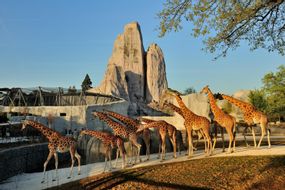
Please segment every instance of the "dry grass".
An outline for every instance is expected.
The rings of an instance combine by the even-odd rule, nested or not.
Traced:
[[[130,189],[284,189],[285,185],[285,156],[254,156],[250,157],[235,157],[209,158],[198,160],[191,160],[183,162],[159,165],[120,171],[112,173],[107,173],[87,178],[59,186],[51,189],[66,189],[70,190],[85,189],[115,189],[119,190]]]

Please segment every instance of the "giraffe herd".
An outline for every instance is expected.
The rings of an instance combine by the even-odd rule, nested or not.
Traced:
[[[59,133],[35,121],[29,120],[25,120],[22,126],[22,130],[29,126],[38,130],[47,138],[49,153],[47,159],[44,163],[43,182],[45,181],[46,168],[51,158],[54,156],[56,173],[58,169],[58,153],[69,152],[72,160],[69,179],[72,175],[74,163],[76,158],[78,162],[78,175],[80,175],[80,161],[81,157],[77,152],[77,143],[83,135],[88,135],[99,139],[103,144],[105,151],[105,160],[104,173],[109,161],[109,171],[113,168],[111,161],[112,150],[116,148],[116,157],[115,168],[120,154],[123,161],[122,168],[126,167],[128,163],[127,154],[124,141],[129,141],[131,149],[131,164],[136,164],[137,161],[141,162],[140,151],[142,146],[138,141],[139,136],[145,141],[146,149],[147,161],[150,157],[151,133],[150,128],[156,129],[160,140],[159,146],[160,158],[162,162],[165,158],[166,146],[166,137],[168,137],[173,147],[173,157],[176,158],[177,146],[177,137],[178,131],[176,127],[163,120],[157,121],[140,117],[136,119],[111,111],[105,110],[93,112],[94,117],[106,123],[112,129],[113,133],[87,129],[82,130],[77,141],[74,138],[63,136]],[[212,139],[210,121],[205,117],[196,114],[187,107],[183,101],[179,92],[171,90],[167,90],[161,98],[163,104],[162,108],[167,107],[181,115],[184,120],[184,124],[188,137],[188,157],[192,157],[194,148],[192,140],[193,132],[196,132],[200,138],[204,138],[205,146],[205,152],[206,156],[212,155],[216,144],[216,136]],[[240,109],[244,115],[244,120],[252,130],[254,142],[254,147],[260,147],[263,138],[267,131],[268,147],[271,148],[270,137],[270,131],[268,128],[268,120],[266,115],[256,109],[253,105],[223,94],[219,94],[218,98],[226,100]],[[199,92],[208,95],[210,107],[214,117],[212,122],[216,123],[228,133],[229,139],[228,153],[235,152],[236,118],[226,113],[217,106],[215,97],[207,85]],[[256,145],[254,129],[251,127],[255,124],[260,124],[262,134],[258,144]],[[178,106],[162,100],[169,96],[174,97],[177,102]],[[212,140],[214,140],[213,145]]]

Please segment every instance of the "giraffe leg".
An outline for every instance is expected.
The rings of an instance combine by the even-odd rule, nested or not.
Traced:
[[[218,126],[214,125],[214,133],[215,133],[213,141],[214,141],[213,144],[213,150],[212,151],[214,152],[215,147],[217,139],[217,127]]]
[[[193,145],[193,150],[195,150],[196,152],[199,141],[201,138],[202,133],[199,131],[195,132],[197,133],[197,137],[194,147]],[[192,132],[193,132],[193,131],[192,130]]]
[[[141,146],[137,141],[137,137],[135,133],[134,135],[132,135],[128,138],[130,138],[130,140],[135,147],[136,145],[137,151],[137,153],[133,164],[135,164],[138,158],[139,162],[141,162],[140,153]]]
[[[235,124],[236,125],[234,121],[234,125],[232,131],[233,133],[233,152],[235,152],[236,136],[236,128]]]
[[[270,136],[271,130],[269,129],[267,129],[267,136],[268,144],[268,148],[271,148]]]
[[[150,158],[150,134],[147,134],[143,136],[144,138],[143,139],[145,143],[146,147],[146,152],[147,160],[151,159]]]
[[[158,133],[159,137],[159,141],[158,154],[157,159],[161,158],[160,157],[162,146],[162,141],[160,136]]]
[[[70,150],[70,154],[72,162],[69,177],[68,175],[68,179],[70,179],[72,175],[73,171],[73,170],[75,159],[74,160],[75,154],[75,147],[71,147]]]
[[[221,130],[222,144],[223,148],[223,152],[225,152],[225,146],[224,133],[224,128],[222,127],[220,128]]]
[[[177,147],[176,146],[176,134],[175,131],[172,135],[172,138],[171,136],[170,140],[173,146],[173,157],[176,158],[177,158],[176,151]]]
[[[118,151],[119,150],[122,157],[123,162],[122,163],[122,169],[126,167],[125,163],[126,161],[125,162],[126,158],[126,155],[124,149],[125,151],[124,146],[123,144],[119,146],[117,150]]]
[[[135,164],[138,157],[139,162],[143,162],[142,161],[140,157],[140,155],[141,145],[137,143],[136,148],[137,146],[137,156],[135,162]]]
[[[106,169],[107,163],[107,156],[105,152],[105,157],[104,168],[102,173],[104,173]]]
[[[210,133],[209,129],[210,131],[210,127],[208,126],[209,127],[205,127],[204,126],[203,131],[208,143],[207,154],[208,156],[212,154],[212,143]]]
[[[254,145],[255,149],[257,147],[256,143],[255,132],[253,126],[251,126],[252,133],[253,137]]]
[[[114,168],[118,167],[117,166],[117,162],[119,157],[120,152],[118,148],[117,147],[116,154],[116,159]]]
[[[207,152],[207,143],[206,145],[207,141],[206,143],[206,137],[204,133],[203,134],[203,130],[201,133],[203,137],[204,141],[205,150],[203,151]],[[208,147],[209,149],[209,145],[208,143]]]
[[[104,167],[103,174],[105,171],[107,166],[108,158],[108,147],[105,146],[105,158]]]
[[[78,162],[78,175],[82,174],[81,173],[81,156],[77,153],[79,152],[75,151],[75,156]]]
[[[111,155],[111,151],[112,152],[110,147],[108,151],[109,165],[109,171],[113,170],[112,169]]]
[[[164,135],[161,136],[162,144],[161,158],[161,163],[165,158],[165,150],[166,142],[165,144],[166,138],[166,136]]]
[[[260,124],[261,130],[261,136],[257,147],[259,148],[264,137],[266,132],[266,125],[263,123]]]
[[[123,160],[124,164],[123,162],[124,166],[123,167],[125,168],[127,166],[128,158],[126,151],[123,151],[122,156],[123,154]],[[124,149],[123,148],[123,150],[124,150]]]
[[[226,128],[226,130],[229,136],[229,144],[227,153],[231,153],[231,147],[233,139],[232,129]]]
[[[134,146],[131,141],[129,141],[129,145],[131,150],[131,157],[129,161],[129,164],[132,164],[134,155],[134,154],[133,150],[134,152],[133,148]]]
[[[246,137],[247,129],[249,128],[251,128],[247,125],[244,130],[243,132],[244,138],[246,145],[246,147],[249,147],[250,146],[247,141]]]
[[[44,164],[43,179],[41,182],[42,183],[44,183],[45,179],[46,168],[48,164],[54,153],[53,149],[52,151],[51,149],[47,158],[47,159]]]
[[[188,157],[190,158],[193,154],[193,149],[192,134],[192,129],[188,128],[187,130],[188,136]]]
[[[55,179],[52,179],[52,181],[56,181],[57,178],[58,180],[58,155],[56,151],[54,154],[55,163],[56,175]]]

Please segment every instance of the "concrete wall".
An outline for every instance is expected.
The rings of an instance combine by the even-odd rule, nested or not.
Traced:
[[[128,102],[124,100],[120,100],[120,101],[104,103],[103,100],[100,104],[76,106],[48,106],[14,107],[2,107],[0,111],[3,112],[15,112],[22,113],[27,112],[37,116],[27,116],[27,118],[36,120],[48,126],[48,117],[50,114],[53,118],[52,124],[50,127],[64,134],[66,130],[72,130],[77,129],[79,130],[86,127],[90,129],[101,129],[106,128],[106,125],[99,121],[93,117],[92,111],[102,111],[103,109],[107,109],[127,115],[127,111],[129,106]]]
[[[45,144],[38,144],[21,147],[13,148],[5,150],[0,151],[0,156],[1,160],[0,165],[0,181],[2,181],[17,174],[25,172],[31,172],[36,170],[38,171],[43,169],[43,164],[45,161],[47,157],[48,153],[47,143],[43,143]]]

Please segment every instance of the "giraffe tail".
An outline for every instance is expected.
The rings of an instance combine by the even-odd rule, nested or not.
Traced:
[[[232,118],[233,122],[233,133],[235,139],[236,136],[236,120],[233,116]]]

